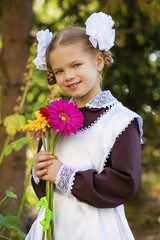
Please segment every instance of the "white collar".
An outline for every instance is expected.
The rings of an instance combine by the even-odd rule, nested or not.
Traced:
[[[114,105],[118,103],[118,100],[114,97],[113,96],[109,90],[105,91],[103,91],[98,94],[86,104],[85,103],[84,107],[91,108],[100,108],[98,109],[109,107],[109,108]],[[72,97],[69,101],[74,103],[74,99]]]
[[[117,102],[118,104],[118,100],[114,97],[113,96],[109,90],[105,91],[103,91],[98,94],[83,107],[96,108],[104,108],[109,107],[116,104]]]

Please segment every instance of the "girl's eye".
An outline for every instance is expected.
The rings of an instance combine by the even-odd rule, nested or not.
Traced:
[[[59,70],[55,72],[55,75],[57,75],[61,73],[62,71],[63,70]]]
[[[74,64],[73,67],[76,68],[82,64],[78,63],[76,64]]]

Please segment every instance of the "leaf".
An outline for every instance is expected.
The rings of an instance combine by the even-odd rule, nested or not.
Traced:
[[[42,107],[46,107],[46,104],[43,102],[37,102],[34,106],[32,114],[33,117],[35,118],[35,117],[34,113],[40,109]]]
[[[34,159],[33,158],[31,159],[26,160],[26,164],[25,162],[26,166],[29,166],[33,164]]]
[[[0,227],[4,226],[3,223],[4,219],[3,215],[0,214]]]
[[[6,131],[9,136],[14,137],[17,132],[17,131],[21,131],[21,127],[25,124],[26,121],[24,116],[22,115],[15,114],[7,116],[4,120],[4,126],[6,127]]]
[[[8,215],[4,217],[6,218],[5,219],[9,224],[17,227],[21,225],[21,221],[19,217],[18,216]]]
[[[21,238],[19,239],[25,239],[26,236],[27,235],[18,228],[13,226],[10,226],[9,229],[11,229],[12,236],[19,237]],[[12,232],[13,230],[13,234]]]
[[[14,141],[5,148],[5,155],[7,155],[11,154],[11,153],[13,149],[17,151],[21,149],[25,144],[29,144],[30,141],[28,137],[24,137],[19,139],[15,141]]]
[[[7,227],[11,224],[7,222],[5,218],[5,216],[4,218],[1,214],[0,217],[0,227]]]
[[[21,149],[25,144],[29,144],[30,141],[29,141],[28,137],[25,137],[21,138],[16,141],[15,142],[14,149],[17,151]]]
[[[5,227],[9,229],[10,229],[12,236],[21,237],[19,238],[25,239],[26,235],[24,232],[23,232],[18,228],[16,227],[18,226],[22,223],[21,222],[20,218],[16,216],[8,215],[4,217],[1,214],[0,216],[0,227]]]
[[[11,154],[12,151],[14,146],[14,142],[10,144],[5,148],[5,154],[6,156],[10,154]]]
[[[17,200],[17,195],[12,192],[7,190],[6,193],[7,196],[12,198],[16,198]]]

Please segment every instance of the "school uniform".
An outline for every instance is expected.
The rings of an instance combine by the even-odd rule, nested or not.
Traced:
[[[134,196],[141,184],[141,148],[142,126],[142,120],[139,115],[125,107],[108,91],[103,91],[96,96],[82,108],[80,108],[84,116],[84,126],[75,134],[68,136],[61,135],[58,141],[56,149],[56,155],[63,164],[57,175],[56,182],[54,188],[54,228],[55,240],[108,240],[130,240],[134,239],[125,216],[123,204]],[[39,222],[44,218],[45,209],[42,207],[35,222],[26,238],[28,240],[37,240],[41,239],[43,229]],[[34,190],[39,198],[45,195],[45,181],[41,180],[37,184],[35,175],[32,183]]]

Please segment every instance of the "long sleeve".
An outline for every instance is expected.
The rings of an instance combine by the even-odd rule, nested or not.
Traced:
[[[99,174],[94,170],[80,171],[76,173],[74,183],[72,190],[72,194],[79,200],[87,203],[96,207],[103,208],[112,208],[124,203],[133,197],[140,186],[141,182],[141,155],[140,136],[138,128],[137,120],[135,118],[125,130],[117,139],[113,147],[110,157],[107,162],[106,166],[103,171]]]
[[[39,183],[40,184],[35,183],[34,178],[33,180],[33,175],[31,179],[32,186],[36,194],[39,199],[44,196],[46,195],[46,185],[45,181],[41,179]],[[41,148],[42,144],[42,140],[40,139],[38,146],[38,151],[36,152],[39,152]]]

